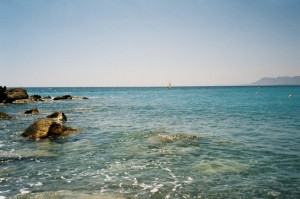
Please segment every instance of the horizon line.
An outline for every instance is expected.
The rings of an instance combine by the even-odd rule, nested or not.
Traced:
[[[168,88],[168,86],[6,86],[6,88]],[[249,84],[245,85],[191,85],[193,86],[187,85],[179,85],[173,86],[170,88],[174,88],[193,87],[267,87],[286,86],[300,86],[300,84],[283,84],[265,85],[260,85]]]

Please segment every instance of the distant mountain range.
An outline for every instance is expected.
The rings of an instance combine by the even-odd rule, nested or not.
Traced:
[[[290,76],[285,76],[283,77],[278,77],[274,78],[268,77],[264,77],[257,81],[251,84],[252,85],[270,85],[300,85],[300,76],[288,77]]]

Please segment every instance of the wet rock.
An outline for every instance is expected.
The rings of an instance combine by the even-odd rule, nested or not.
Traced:
[[[33,95],[28,98],[31,99],[33,101],[43,101],[43,100],[40,95]]]
[[[84,97],[81,98],[85,100],[89,99],[90,98]]]
[[[61,121],[67,121],[67,119],[66,115],[62,112],[55,112],[52,114],[47,116],[47,118],[50,118],[54,120]]]
[[[12,88],[14,89],[10,89],[6,91],[7,99],[6,97],[6,102],[10,103],[16,101],[14,100],[24,99],[28,99],[28,95],[26,90],[22,88]]]
[[[0,119],[8,119],[12,118],[12,117],[5,113],[1,112],[0,113]]]
[[[58,96],[53,99],[54,100],[71,100],[72,98],[72,96],[70,95],[66,95],[62,96]]]
[[[36,108],[32,109],[31,109],[24,112],[24,114],[38,114],[39,112],[40,111]]]
[[[41,99],[41,96],[39,95],[31,95],[30,98],[35,99]]]
[[[54,98],[53,100],[71,100],[71,99],[75,100],[88,99],[87,97],[75,96],[67,95],[63,95],[65,96],[59,96]]]
[[[21,135],[28,138],[33,139],[39,139],[46,138],[51,136],[55,136],[66,135],[73,132],[77,131],[77,129],[70,127],[65,126],[52,120],[48,119],[40,119],[28,127]]]

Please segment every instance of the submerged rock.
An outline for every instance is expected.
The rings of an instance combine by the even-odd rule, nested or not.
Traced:
[[[62,96],[58,96],[53,99],[54,100],[71,100],[72,98],[72,96],[70,95],[66,95]]]
[[[185,141],[190,142],[195,140],[196,138],[197,140],[197,136],[193,135],[177,134],[159,134],[150,137],[149,140],[152,143],[164,143],[180,141]]]
[[[39,158],[54,157],[57,155],[53,153],[52,153],[47,150],[33,150],[29,148],[27,150],[26,148],[21,150],[5,151],[1,151],[0,149],[0,160],[7,161],[5,160],[10,160],[19,159],[19,160],[23,158]]]
[[[39,112],[40,111],[36,108],[32,109],[31,109],[24,112],[24,114],[38,114]]]
[[[6,97],[7,95],[6,102],[10,103],[16,101],[14,100],[24,99],[28,99],[28,95],[26,90],[21,88],[12,88],[14,89],[10,89],[6,91]]]
[[[8,119],[13,118],[11,116],[5,113],[1,112],[0,113],[0,119]]]
[[[193,170],[195,170],[199,172],[204,175],[210,175],[228,173],[239,173],[249,168],[250,166],[249,164],[241,163],[237,161],[226,159],[219,158],[221,159],[209,160],[204,159],[199,162],[199,163],[194,165],[193,168]]]
[[[67,119],[66,115],[62,112],[55,112],[52,114],[47,116],[47,118],[49,118],[59,121],[67,121]]]
[[[21,135],[28,138],[33,139],[37,139],[46,138],[50,136],[56,136],[65,135],[69,133],[77,131],[77,129],[70,127],[65,126],[52,120],[48,119],[40,119],[28,127]]]

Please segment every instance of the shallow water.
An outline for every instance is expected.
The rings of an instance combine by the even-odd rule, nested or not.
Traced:
[[[171,89],[159,88],[27,88],[29,94],[49,95],[53,97],[68,94],[75,96],[87,96],[89,100],[56,101],[50,100],[41,103],[21,104],[13,104],[0,107],[0,111],[12,115],[13,119],[0,121],[0,198],[122,198],[300,198],[300,87],[175,87]],[[56,111],[64,111],[68,119],[66,125],[80,129],[80,131],[69,136],[35,141],[26,140],[19,135],[35,120],[46,116]],[[36,115],[24,115],[23,111],[36,107],[42,112]],[[289,93],[294,96],[289,98]]]

